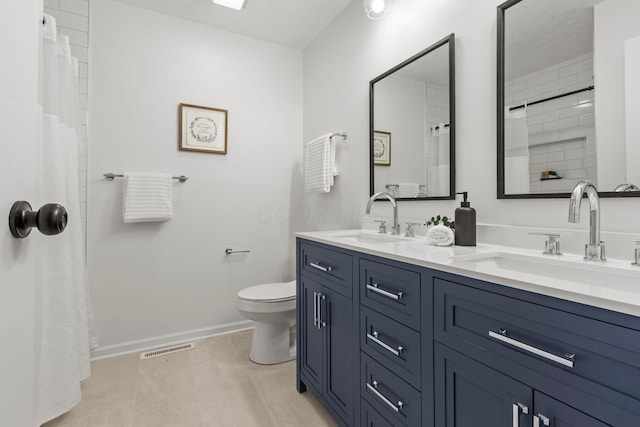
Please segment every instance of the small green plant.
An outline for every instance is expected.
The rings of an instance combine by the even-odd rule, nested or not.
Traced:
[[[455,229],[455,221],[451,221],[447,216],[443,216],[439,215],[436,217],[431,217],[431,219],[427,221],[425,225],[429,226],[434,225],[438,225],[441,223],[445,226],[451,228],[451,229]]]

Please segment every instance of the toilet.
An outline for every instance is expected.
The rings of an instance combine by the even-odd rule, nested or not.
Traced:
[[[275,364],[285,362],[294,359],[296,355],[295,323],[296,319],[296,280],[290,282],[280,283],[269,283],[252,286],[241,290],[237,295],[237,308],[243,316],[255,322],[255,326],[249,358],[254,362],[260,364]]]

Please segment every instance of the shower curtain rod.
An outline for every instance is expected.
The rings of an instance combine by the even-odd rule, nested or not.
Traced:
[[[587,91],[595,90],[593,84],[592,86],[558,95],[550,97],[536,101],[512,107],[508,110],[511,111],[533,105],[545,102],[567,96]]]

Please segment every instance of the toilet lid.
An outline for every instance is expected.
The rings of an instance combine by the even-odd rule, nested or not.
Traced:
[[[245,300],[269,302],[275,302],[294,299],[296,295],[296,280],[284,283],[270,283],[257,285],[246,288],[238,292],[238,297]]]

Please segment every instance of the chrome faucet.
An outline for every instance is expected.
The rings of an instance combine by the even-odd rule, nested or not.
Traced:
[[[569,213],[568,220],[572,223],[578,223],[580,219],[580,210],[582,198],[585,190],[588,196],[590,207],[590,230],[589,243],[585,245],[585,259],[595,261],[606,261],[604,242],[600,240],[600,206],[598,193],[594,185],[588,181],[582,179],[575,187],[570,198]]]
[[[378,192],[370,197],[367,203],[366,210],[365,214],[370,214],[372,205],[374,201],[380,197],[384,197],[388,199],[391,203],[393,207],[393,224],[391,232],[391,235],[400,235],[400,227],[398,223],[398,210],[397,203],[394,197],[388,193],[384,192]]]

